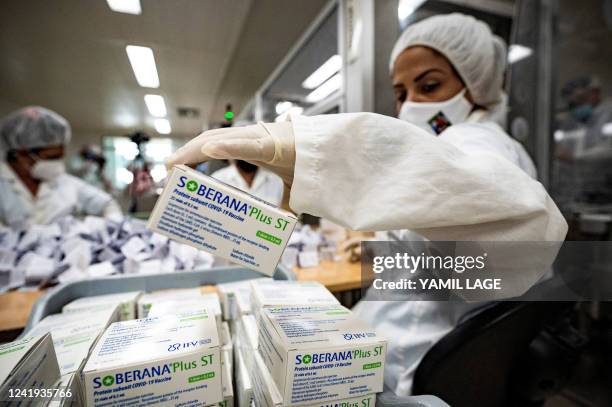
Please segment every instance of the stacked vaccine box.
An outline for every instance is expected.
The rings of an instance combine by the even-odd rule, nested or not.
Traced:
[[[271,278],[262,278],[260,279],[244,280],[216,285],[220,297],[223,314],[223,318],[228,321],[233,321],[238,319],[243,315],[251,314],[251,282],[257,280],[271,281]]]
[[[253,400],[257,406],[312,406],[331,405],[368,407],[375,405],[375,394],[382,391],[386,341],[376,331],[339,304],[333,295],[318,283],[267,281],[253,281],[252,286],[252,298],[253,316],[243,316],[237,330],[240,351],[252,385]]]
[[[174,289],[162,290],[144,294],[137,300],[137,318],[145,318],[147,317],[152,306],[163,302],[174,301],[184,301],[188,299],[199,298],[203,293],[200,288],[192,288],[188,289]]]
[[[21,394],[20,391],[24,390],[41,391],[54,388],[55,383],[60,379],[60,371],[56,357],[52,340],[50,334],[46,333],[40,336],[30,336],[14,342],[0,345],[0,400],[2,405],[38,405],[43,397],[30,398],[28,394]]]
[[[119,320],[121,313],[119,305],[115,304],[114,306],[88,310],[83,312],[75,312],[49,315],[36,324],[27,334],[27,336],[38,336],[48,333],[52,335],[54,347],[63,381],[70,383],[74,382],[72,376],[77,373],[83,362],[88,356],[94,345],[103,332],[110,324]]]
[[[108,308],[120,307],[120,320],[122,321],[134,319],[136,318],[136,305],[140,296],[143,294],[139,291],[134,291],[132,292],[118,293],[114,294],[90,296],[77,299],[65,305],[62,309],[62,313],[68,313],[88,311],[93,311]]]
[[[114,323],[110,326],[97,343],[82,371],[82,382],[83,398],[87,406],[126,405],[199,405],[208,406],[231,401],[231,383],[226,388],[225,395],[222,380],[223,372],[230,362],[223,362],[222,347],[214,315],[203,309],[199,309],[170,315],[155,316],[142,319]]]
[[[221,365],[221,379],[223,400],[217,404],[221,407],[232,407],[234,403],[233,380],[232,374],[233,370],[233,348],[229,325],[222,318],[221,304],[218,295],[203,288],[187,289],[161,291],[144,295],[140,300],[139,309],[147,312],[149,318],[160,317],[172,315],[186,317],[204,312],[214,320],[220,345]]]

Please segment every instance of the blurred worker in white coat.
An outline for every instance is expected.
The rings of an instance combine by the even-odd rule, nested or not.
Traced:
[[[73,176],[66,174],[63,158],[65,150],[71,135],[71,130],[67,121],[57,113],[41,107],[27,107],[13,113],[5,118],[0,125],[0,151],[4,156],[0,164],[0,223],[16,227],[23,227],[29,224],[44,224],[52,222],[66,215],[98,215],[117,219],[122,217],[121,209],[109,194]]]
[[[274,205],[280,206],[283,196],[283,182],[281,178],[274,173],[243,160],[235,160],[228,166],[214,172],[211,176],[227,184],[231,185]]]
[[[535,169],[529,157],[518,143],[506,134],[499,124],[504,115],[502,84],[507,49],[484,23],[460,14],[430,17],[407,28],[394,47],[390,67],[399,119],[368,113],[351,113],[308,117],[294,116],[290,122],[264,124],[205,132],[182,147],[168,160],[168,164],[201,162],[209,158],[246,160],[274,171],[290,186],[290,207],[297,213],[307,213],[326,218],[354,230],[376,231],[407,230],[422,239],[450,241],[563,241],[567,231],[566,222],[543,186],[534,179]],[[356,311],[381,331],[389,340],[385,372],[385,384],[398,395],[410,395],[413,374],[423,355],[470,310],[470,305],[418,301],[372,302],[356,307]],[[516,276],[536,280],[540,276]]]

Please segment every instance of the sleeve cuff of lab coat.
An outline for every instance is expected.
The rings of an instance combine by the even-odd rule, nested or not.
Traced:
[[[312,118],[304,116],[293,116],[291,119],[295,141],[296,156],[294,176],[290,197],[289,205],[294,212],[299,213],[317,213],[317,197],[321,192],[320,168],[323,160],[320,150],[322,141],[322,136],[317,129],[316,122],[316,118]]]

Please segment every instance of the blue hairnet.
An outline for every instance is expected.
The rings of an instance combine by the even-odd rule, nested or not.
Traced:
[[[391,72],[398,56],[407,48],[414,46],[425,46],[433,49],[444,55],[455,69],[465,84],[476,104],[485,107],[490,107],[502,101],[502,87],[507,55],[505,43],[502,39],[492,33],[487,24],[472,17],[458,13],[454,13],[446,15],[439,15],[428,18],[411,25],[406,28],[397,41],[392,51],[389,64],[389,68]]]
[[[45,147],[57,145],[65,145],[69,142],[71,134],[71,129],[69,124],[65,118],[54,112],[45,108],[36,106],[32,106],[24,108],[12,113],[3,120],[0,124],[0,141],[2,150],[21,149],[28,149]]]

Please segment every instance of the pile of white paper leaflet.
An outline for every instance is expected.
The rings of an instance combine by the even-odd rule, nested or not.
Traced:
[[[57,282],[61,283],[116,274],[149,274],[210,268],[215,260],[212,255],[189,246],[171,241],[167,238],[146,229],[144,221],[128,218],[118,222],[98,217],[88,216],[80,220],[70,216],[48,225],[33,225],[24,230],[17,230],[4,227],[0,227],[0,292],[21,287],[36,286],[42,282],[49,283]]]
[[[49,315],[37,324],[19,341],[1,346],[5,351],[19,348],[20,352],[0,352],[0,396],[11,386],[28,386],[28,380],[37,380],[71,395],[40,405],[63,406],[147,405],[151,406],[200,405],[226,407],[279,406],[347,406],[374,407],[377,392],[382,391],[386,340],[370,327],[337,302],[336,298],[321,284],[314,282],[279,281],[266,278],[248,280],[198,288],[164,290],[151,293],[129,292],[79,298],[65,305],[61,314]],[[45,360],[44,368],[33,371],[33,366],[41,366],[41,360]]]

